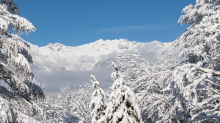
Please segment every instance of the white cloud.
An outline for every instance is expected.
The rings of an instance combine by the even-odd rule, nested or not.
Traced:
[[[149,25],[147,26],[128,26],[120,27],[106,28],[101,28],[96,31],[100,32],[128,32],[136,30],[158,30],[167,28],[170,26],[160,25]]]
[[[107,67],[108,68],[98,69],[100,70],[82,71],[65,71],[67,70],[61,71],[50,72],[46,71],[40,71],[33,73],[35,74],[35,78],[38,82],[43,83],[45,83],[45,90],[51,92],[59,92],[61,87],[64,85],[70,84],[69,85],[69,87],[73,89],[74,87],[77,88],[82,84],[85,83],[90,83],[90,79],[91,74],[93,74],[99,82],[101,87],[104,88],[108,88],[113,82],[110,76],[113,71],[113,68]]]

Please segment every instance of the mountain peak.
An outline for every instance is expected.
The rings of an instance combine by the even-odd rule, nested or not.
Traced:
[[[49,43],[46,47],[54,51],[58,51],[62,50],[63,47],[66,47],[60,43],[54,43],[56,44]]]
[[[65,46],[60,43],[53,43],[55,44],[50,43],[46,46],[49,47],[62,47]]]

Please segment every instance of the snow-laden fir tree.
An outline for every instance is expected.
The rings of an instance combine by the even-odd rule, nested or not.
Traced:
[[[36,99],[40,99],[45,98],[44,93],[38,83],[33,79],[34,75],[31,71],[29,63],[33,63],[33,60],[29,52],[29,45],[16,35],[11,35],[11,31],[12,29],[19,34],[31,32],[36,30],[34,26],[30,22],[24,18],[17,15],[19,14],[19,10],[17,6],[13,0],[1,0],[0,3],[0,78],[1,82],[0,89],[0,96],[8,100],[12,104],[13,108],[14,116],[13,120],[16,120],[18,122],[23,122],[19,118],[19,111],[22,111],[24,113],[29,114],[29,116],[36,116],[40,119],[43,119],[43,113],[41,109],[33,100]],[[13,121],[8,122],[16,122]]]
[[[181,52],[180,52],[179,56],[185,58],[185,62],[193,63],[197,63],[198,61],[203,60],[205,61],[205,66],[209,68],[213,68],[216,70],[220,70],[220,64],[219,66],[220,61],[219,56],[220,49],[219,45],[220,37],[220,1],[218,0],[196,0],[196,4],[194,6],[191,4],[183,9],[183,12],[186,14],[181,16],[178,22],[182,24],[186,24],[189,25],[189,26],[181,36],[174,42],[173,47],[180,49]]]
[[[117,72],[113,72],[111,76],[113,77],[115,81],[112,86],[112,92],[109,98],[110,98],[107,107],[105,115],[107,123],[142,123],[142,120],[139,108],[136,101],[136,96],[132,90],[127,86],[126,86],[122,76],[115,64],[113,62],[113,66],[116,71]]]
[[[0,98],[0,121],[2,121],[8,123],[13,121],[13,117],[9,102],[5,99],[1,97]]]
[[[78,117],[80,121],[79,123],[91,123],[92,118],[91,115],[91,111],[90,107],[91,97],[93,90],[92,85],[88,83],[84,83],[83,85],[80,85],[80,89],[77,92],[75,96],[73,101],[75,101],[72,103],[75,103],[76,110],[75,111],[77,112],[76,116]]]
[[[116,61],[117,65],[120,69],[124,76],[123,75],[125,83],[125,84],[129,86],[136,94],[138,98],[137,102],[138,102],[141,112],[143,122],[151,123],[170,122],[172,121],[172,116],[176,114],[175,113],[173,108],[171,99],[172,99],[174,95],[170,92],[169,88],[165,88],[173,81],[173,77],[172,74],[174,69],[176,68],[177,64],[175,56],[171,54],[167,48],[161,43],[160,42],[160,46],[162,47],[161,53],[162,51],[163,57],[159,57],[154,59],[154,63],[158,63],[154,65],[153,66],[148,63],[150,62],[146,61],[136,50],[133,54],[124,55],[126,56],[119,56]],[[174,119],[175,123],[178,120]]]
[[[174,47],[179,48],[181,52],[178,56],[185,58],[183,64],[177,67],[173,72],[174,80],[167,88],[173,91],[173,95],[175,95],[175,98],[173,98],[174,104],[174,108],[176,109],[176,113],[175,117],[183,122],[220,122],[220,116],[219,112],[220,102],[220,98],[219,94],[220,84],[219,72],[220,68],[219,61],[220,63],[219,53],[220,31],[220,23],[219,25],[220,17],[220,0],[197,0],[195,6],[191,5],[185,7],[182,11],[186,14],[180,17],[179,21],[182,24],[188,24],[189,26],[185,32],[174,42]]]
[[[90,109],[91,96],[93,92],[94,88],[93,90],[91,83],[85,83],[81,85],[80,85],[78,89],[76,89],[70,90],[69,86],[67,85],[64,86],[60,88],[62,90],[58,93],[46,93],[46,98],[47,99],[38,101],[38,103],[42,108],[44,112],[45,116],[45,123],[91,123],[92,118],[91,115],[91,107]]]
[[[92,93],[90,105],[91,111],[92,119],[91,123],[105,123],[105,111],[106,107],[105,100],[105,92],[99,87],[99,83],[93,75],[91,75],[92,81],[93,82],[92,86],[94,90],[94,92]]]
[[[9,104],[8,100],[4,99],[5,98],[0,97],[0,122],[2,123],[15,123],[15,122],[13,122],[14,120],[14,116],[13,112],[14,112],[12,108],[10,108],[10,102]],[[20,112],[15,112],[18,113],[19,113],[16,118],[16,122],[17,123],[42,123],[40,122],[35,119],[24,114]]]
[[[45,123],[72,123],[79,122],[79,118],[76,115],[76,109],[82,108],[78,105],[77,104],[79,100],[75,100],[77,99],[78,89],[76,91],[75,89],[71,91],[69,84],[59,88],[61,89],[60,93],[46,93],[46,97],[48,97],[44,100],[38,101],[38,103],[42,108],[44,112],[45,116]]]

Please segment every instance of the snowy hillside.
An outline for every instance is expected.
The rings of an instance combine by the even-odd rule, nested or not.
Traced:
[[[161,55],[160,50],[161,49],[158,41],[155,41],[147,43],[140,43],[133,41],[129,41],[125,39],[113,40],[103,40],[101,39],[91,43],[75,47],[67,46],[63,45],[59,43],[51,44],[51,43],[43,47],[39,47],[35,45],[30,44],[31,53],[34,59],[35,64],[30,66],[32,70],[35,75],[35,79],[40,82],[46,84],[46,90],[53,91],[59,91],[61,86],[69,83],[71,87],[76,87],[84,82],[89,82],[90,74],[94,74],[101,82],[100,86],[104,88],[109,87],[113,82],[111,79],[110,74],[113,70],[111,66],[111,62],[114,61],[116,56],[125,54],[130,53],[135,50],[138,50],[143,57],[148,60],[152,63],[152,59]],[[164,43],[166,47],[170,48],[172,43]],[[177,52],[172,49],[172,53],[177,54]]]

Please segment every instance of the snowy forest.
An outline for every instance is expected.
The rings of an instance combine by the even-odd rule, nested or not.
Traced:
[[[19,16],[19,8],[13,0],[1,0],[0,3],[0,123],[220,123],[220,22],[220,0],[197,0],[195,5],[190,4],[183,9],[183,15],[181,15],[178,21],[181,25],[185,23],[188,27],[172,44],[172,48],[179,50],[178,59],[161,43],[162,50],[161,51],[162,57],[157,57],[153,60],[158,64],[152,65],[140,55],[138,51],[134,50],[130,53],[125,55],[118,55],[115,62],[112,62],[112,72],[111,77],[114,82],[108,89],[102,89],[99,82],[94,75],[91,75],[91,82],[85,83],[74,89],[64,84],[61,88],[60,93],[47,93],[44,91],[45,85],[34,79],[34,74],[29,66],[35,62],[30,52],[30,47],[28,43],[22,40],[19,40],[18,36],[35,32],[35,26],[25,18]],[[17,33],[13,35],[12,31]]]

